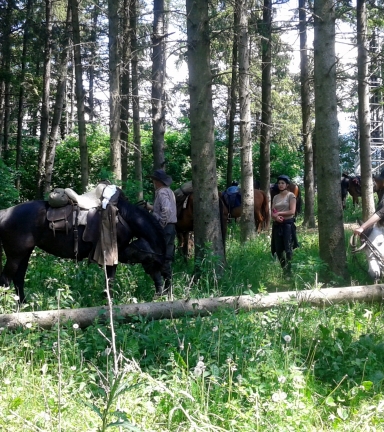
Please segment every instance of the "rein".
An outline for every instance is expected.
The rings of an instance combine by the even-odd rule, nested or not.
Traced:
[[[367,246],[370,251],[369,256],[370,259],[373,255],[377,261],[383,273],[384,269],[384,258],[383,256],[374,245],[367,236],[363,233],[362,232],[361,236],[364,236],[364,242],[362,242],[361,246],[357,247],[356,237],[358,237],[357,235],[353,234],[350,239],[351,250],[352,254],[359,252]]]

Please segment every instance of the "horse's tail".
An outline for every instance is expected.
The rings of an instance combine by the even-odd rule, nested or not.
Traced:
[[[262,229],[266,229],[265,230],[269,228],[270,220],[270,208],[268,198],[268,197],[263,191],[263,198],[264,196],[263,202],[261,208],[261,213],[263,217]]]
[[[224,209],[227,208],[224,203],[222,197],[219,197],[219,203],[220,219],[221,229],[224,252],[224,256],[225,255],[226,247],[226,243],[227,225],[227,221],[228,217],[225,217],[224,213]]]
[[[299,186],[297,184],[298,193],[297,191],[296,208],[296,214],[300,214],[301,213],[302,205],[302,201],[301,190]]]

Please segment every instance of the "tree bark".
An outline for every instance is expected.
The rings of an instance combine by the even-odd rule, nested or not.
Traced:
[[[306,0],[299,0],[299,22],[300,44],[300,55],[301,59],[300,68],[301,97],[302,119],[302,130],[304,153],[304,177],[305,199],[304,218],[303,225],[309,228],[314,228],[316,224],[314,212],[315,193],[314,184],[314,163],[312,142],[311,129],[311,116],[310,87],[308,58],[307,35]]]
[[[46,154],[48,142],[49,114],[50,83],[51,77],[51,65],[52,43],[51,39],[52,27],[52,0],[45,0],[46,8],[45,46],[44,53],[43,91],[41,112],[40,133],[40,138],[37,179],[36,199],[42,199],[44,195],[45,164],[46,160]]]
[[[26,19],[24,28],[23,39],[23,44],[21,62],[21,66],[20,83],[18,104],[17,125],[16,152],[16,163],[15,163],[17,175],[16,182],[16,189],[20,190],[20,175],[19,171],[21,163],[22,140],[23,130],[24,109],[25,97],[25,76],[26,70],[27,50],[27,46],[29,39],[29,34],[31,22],[32,10],[32,0],[28,0],[26,7]]]
[[[127,185],[128,173],[128,153],[129,131],[130,86],[131,82],[130,83],[131,75],[130,77],[131,45],[130,20],[130,0],[124,0],[122,16],[123,14],[122,33],[122,56],[121,79],[121,99],[120,122],[121,161],[122,182],[123,186]]]
[[[369,91],[369,73],[368,68],[369,62],[367,40],[367,19],[366,0],[357,0],[357,39],[358,55],[357,59],[358,65],[358,113],[359,135],[360,157],[361,179],[361,190],[362,200],[363,220],[367,220],[374,212],[373,182],[372,177],[372,168],[370,138],[370,114]]]
[[[152,119],[153,137],[152,141],[154,161],[154,169],[161,169],[165,161],[164,152],[165,114],[165,92],[164,88],[166,65],[166,20],[164,8],[164,0],[154,0],[153,12],[154,16],[152,42],[153,47],[152,56],[152,96],[151,100],[152,108]]]
[[[271,75],[272,65],[271,42],[272,12],[272,0],[264,0],[263,13],[263,19],[261,29],[261,35],[262,39],[261,43],[262,49],[262,106],[261,125],[260,148],[260,158],[259,165],[261,189],[265,192],[270,200],[270,179],[271,175],[270,168],[270,142],[272,117],[271,104]]]
[[[120,132],[120,73],[119,42],[119,27],[118,4],[117,0],[108,0],[109,37],[109,76],[110,84],[109,88],[110,92],[110,134],[111,170],[114,175],[115,180],[121,181],[121,155]]]
[[[137,12],[137,0],[131,0],[131,12],[130,16],[131,38],[131,56],[132,78],[132,109],[133,131],[134,159],[134,175],[135,180],[139,186],[137,193],[138,202],[143,199],[142,178],[142,165],[141,142],[140,117],[139,79],[138,66],[138,54],[137,31],[137,23],[138,19]]]
[[[192,177],[194,193],[194,225],[195,247],[195,272],[198,277],[201,270],[199,266],[207,256],[212,254],[218,259],[213,263],[216,274],[221,274],[225,263],[224,248],[221,232],[219,202],[217,183],[216,160],[214,142],[214,126],[212,100],[212,80],[210,64],[210,50],[208,4],[205,0],[186,0],[187,21],[188,59],[190,106],[191,154],[192,168]],[[211,251],[207,251],[205,246],[210,243]]]
[[[69,43],[69,33],[71,12],[70,11],[70,6],[68,3],[67,10],[67,15],[65,33],[63,40],[63,46],[57,72],[58,78],[55,102],[49,139],[47,150],[45,169],[45,193],[47,194],[51,190],[52,178],[56,149],[57,140],[59,133],[65,95],[65,91],[67,79]]]
[[[185,317],[208,316],[220,310],[227,308],[236,311],[264,311],[288,304],[294,303],[301,307],[308,306],[323,308],[332,306],[336,304],[345,304],[359,302],[365,302],[370,303],[383,301],[384,293],[384,285],[356,286],[299,291],[281,292],[251,296],[247,295],[171,301],[122,305],[117,305],[113,311],[113,317],[120,322],[131,322],[139,316],[149,320],[174,319]],[[60,320],[61,325],[69,322],[78,324],[80,328],[85,328],[97,322],[107,322],[109,318],[109,311],[107,307],[90,307],[92,308],[66,309],[45,311],[23,312],[0,315],[0,329],[15,330],[20,327],[33,325],[45,329],[50,329]]]
[[[100,8],[97,0],[96,0],[93,7],[92,14],[92,27],[90,37],[90,44],[91,42],[90,53],[91,57],[90,62],[88,69],[89,77],[89,107],[90,111],[89,116],[89,123],[93,124],[94,120],[95,106],[94,93],[95,71],[95,60],[98,54],[96,49],[97,45],[97,26]]]
[[[236,113],[237,99],[238,73],[237,75],[238,61],[238,26],[239,28],[237,6],[235,3],[234,7],[233,18],[233,23],[234,29],[233,34],[232,57],[232,70],[231,79],[230,96],[229,109],[228,132],[228,144],[227,167],[227,178],[226,183],[228,188],[231,185],[233,177],[233,166],[234,144],[234,132],[235,128],[234,121]]]
[[[0,155],[6,162],[9,157],[9,139],[10,123],[11,101],[11,56],[12,16],[14,10],[16,9],[14,0],[8,0],[5,15],[3,18],[4,22],[4,28],[1,43],[2,41],[1,66],[2,71],[1,84],[2,96],[1,100],[2,106],[0,129],[1,138],[0,145]]]
[[[85,92],[83,86],[83,73],[81,53],[81,45],[79,19],[79,5],[78,0],[70,0],[71,2],[73,37],[74,53],[75,75],[75,80],[76,100],[79,136],[80,157],[81,169],[81,182],[82,192],[85,192],[89,181],[89,165],[86,132],[85,114],[84,107],[84,98]]]
[[[256,236],[254,212],[253,173],[252,147],[251,138],[250,113],[249,63],[249,47],[248,24],[248,0],[239,0],[238,4],[239,22],[239,91],[240,113],[240,135],[241,157],[241,169],[242,213],[240,223],[240,238],[241,242],[246,242]]]
[[[347,275],[343,220],[343,213],[341,199],[339,159],[338,125],[337,112],[336,85],[335,27],[335,3],[331,0],[315,0],[314,5],[315,26],[314,30],[314,53],[315,97],[317,169],[318,203],[319,249],[320,258],[327,264],[330,271],[339,276],[346,277]]]

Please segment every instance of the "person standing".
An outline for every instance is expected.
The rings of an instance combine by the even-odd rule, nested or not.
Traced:
[[[375,192],[377,192],[378,198],[378,203],[376,208],[376,212],[366,221],[359,227],[354,230],[354,234],[360,236],[363,232],[363,231],[372,226],[380,221],[381,224],[384,219],[384,168],[379,175],[374,176],[375,184]]]
[[[157,169],[151,176],[155,190],[155,197],[153,205],[147,204],[147,209],[151,211],[153,215],[164,229],[166,244],[166,252],[165,261],[161,272],[164,282],[160,281],[154,281],[158,286],[162,286],[162,295],[170,292],[172,285],[172,263],[174,258],[176,229],[177,218],[176,203],[174,192],[169,187],[172,183],[172,178],[161,169]]]
[[[294,194],[287,189],[290,182],[289,176],[281,175],[277,179],[277,185],[280,192],[273,198],[272,205],[272,220],[273,218],[271,245],[271,252],[274,257],[276,254],[282,268],[285,273],[289,273],[291,269],[291,262],[293,254],[293,250],[299,246],[297,241],[295,221],[294,217],[296,210],[296,198]]]

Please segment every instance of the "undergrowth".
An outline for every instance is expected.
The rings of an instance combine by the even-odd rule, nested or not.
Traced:
[[[384,427],[384,314],[381,304],[363,303],[316,308],[292,303],[261,312],[247,312],[224,309],[209,316],[157,321],[134,316],[131,322],[96,323],[82,330],[76,322],[61,322],[49,331],[30,326],[13,331],[0,329],[0,429],[8,431],[99,431],[114,427],[124,430],[149,431],[347,431],[381,431]],[[348,257],[350,280],[343,282],[331,276],[326,284],[319,276],[325,269],[319,257],[316,232],[297,228],[301,247],[294,252],[292,277],[286,278],[270,254],[268,233],[245,245],[239,243],[238,226],[230,228],[227,246],[227,269],[220,279],[213,274],[211,262],[204,262],[202,276],[198,282],[193,279],[193,263],[177,256],[174,266],[174,298],[219,296],[263,293],[292,290],[316,289],[322,286],[369,285],[364,256]],[[28,303],[22,310],[37,310],[86,307],[105,304],[103,272],[96,266],[59,260],[36,250],[31,260],[26,285]],[[115,288],[115,303],[151,301],[154,293],[151,281],[138,266],[119,266]],[[1,313],[13,313],[17,308],[12,290],[3,288],[0,305]],[[346,249],[351,234],[346,232]]]

